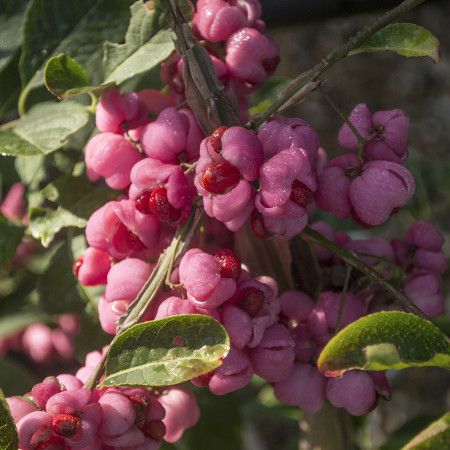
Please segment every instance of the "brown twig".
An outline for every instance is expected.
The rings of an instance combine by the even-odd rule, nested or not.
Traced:
[[[178,5],[175,0],[162,0],[161,2],[170,26],[176,34],[175,45],[177,50],[181,55],[184,61],[184,68],[183,77],[187,102],[197,118],[205,132],[209,134],[222,124],[230,126],[239,124],[238,104],[235,96],[220,83],[215,75],[211,58],[207,51],[195,38]]]
[[[339,116],[348,126],[357,139],[358,143],[358,154],[361,165],[364,161],[364,148],[367,142],[365,138],[364,138],[353,124],[345,115],[342,111],[331,98],[328,93],[321,89],[320,91],[324,97],[327,102],[332,108]]]
[[[348,293],[351,275],[353,267],[348,264],[346,266],[346,272],[343,289],[341,295],[340,301],[336,323],[334,333],[337,334],[341,326],[343,316]]]
[[[408,310],[425,319],[429,319],[406,295],[399,291],[393,286],[378,272],[361,261],[353,252],[349,251],[327,239],[320,233],[310,227],[306,227],[301,234],[301,237],[306,240],[319,245],[327,249],[342,259],[344,262],[370,278],[389,294],[398,301]]]

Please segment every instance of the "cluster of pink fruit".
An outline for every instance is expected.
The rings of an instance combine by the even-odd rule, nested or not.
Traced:
[[[365,227],[382,224],[411,198],[415,190],[414,180],[410,172],[402,165],[408,157],[407,142],[409,120],[401,110],[377,111],[372,116],[366,104],[358,104],[349,116],[349,121],[355,129],[351,129],[348,124],[344,124],[339,133],[338,139],[341,147],[352,151],[363,145],[363,154],[349,153],[329,160],[319,178],[316,201],[319,208],[332,213],[341,218],[352,216],[355,221]]]
[[[151,392],[146,389],[121,388],[91,391],[83,387],[83,383],[89,376],[94,366],[101,358],[100,352],[94,352],[86,356],[86,366],[79,370],[76,376],[65,374],[46,378],[43,382],[36,384],[29,393],[22,397],[8,397],[7,401],[19,434],[19,449],[24,450],[64,450],[68,449],[103,450],[121,449],[126,450],[155,450],[159,448],[163,438],[168,442],[174,442],[178,440],[186,428],[194,425],[198,420],[200,414],[196,400],[192,393],[181,386],[165,389],[160,392]]]
[[[442,292],[442,273],[447,269],[447,257],[443,250],[444,238],[432,223],[425,221],[417,221],[408,230],[404,239],[394,239],[390,242],[380,237],[354,240],[346,233],[333,231],[330,226],[323,222],[315,223],[312,227],[334,242],[349,250],[357,253],[362,261],[368,265],[373,267],[401,291],[405,293],[428,317],[433,318],[438,316],[444,312],[445,301]],[[340,289],[343,285],[342,281],[345,270],[342,261],[331,253],[319,246],[314,246],[327,285],[334,289]],[[398,305],[382,290],[373,284],[359,286],[359,293],[367,307],[367,312],[372,313],[382,310],[399,309]]]
[[[370,312],[396,307],[382,291],[361,275],[351,277],[343,310],[339,312],[344,284],[345,262],[323,248],[313,247],[323,273],[323,291],[316,301],[303,291],[278,292],[277,281],[267,276],[253,277],[229,247],[233,247],[233,234],[249,222],[256,236],[291,239],[303,230],[316,207],[342,218],[351,217],[363,227],[380,225],[407,203],[414,193],[414,179],[406,168],[408,120],[400,110],[380,111],[371,115],[366,105],[356,106],[338,136],[341,147],[353,151],[328,161],[315,130],[301,118],[274,117],[255,132],[241,126],[221,126],[206,137],[191,110],[184,105],[183,61],[176,52],[161,67],[161,78],[169,88],[169,96],[151,89],[123,94],[113,88],[103,94],[97,107],[96,122],[99,133],[90,140],[85,150],[86,173],[93,183],[102,178],[110,187],[123,192],[92,214],[85,229],[89,248],[74,264],[74,272],[83,286],[107,285],[98,305],[101,327],[110,334],[117,333],[117,321],[139,293],[155,267],[157,259],[175,234],[175,228],[185,222],[194,207],[202,206],[208,217],[203,226],[205,239],[195,238],[195,247],[187,251],[171,275],[171,284],[158,294],[143,320],[149,321],[179,314],[205,314],[222,323],[230,337],[231,348],[219,369],[191,380],[193,384],[220,396],[245,387],[255,373],[273,385],[277,399],[313,414],[321,409],[325,399],[357,416],[374,409],[379,395],[390,396],[385,374],[349,371],[342,378],[328,379],[314,365],[319,353],[336,331]],[[67,375],[46,379],[24,397],[7,399],[18,427],[21,450],[66,449],[157,449],[162,439],[172,443],[198,421],[199,411],[193,394],[185,387],[169,387],[159,392],[142,389],[83,389],[102,353],[94,351],[75,377]],[[277,47],[264,33],[259,0],[198,0],[192,28],[209,51],[218,79],[239,98],[241,122],[248,119],[247,96],[274,71],[279,60]],[[357,241],[321,222],[311,225],[330,240],[354,252],[402,289],[429,317],[442,313],[441,275],[446,266],[442,237],[430,222],[416,222],[403,240],[388,241],[378,238]],[[225,56],[223,61],[207,42],[224,43]]]
[[[321,410],[325,399],[355,415],[365,414],[376,406],[379,396],[390,397],[390,388],[384,373],[349,371],[341,378],[328,379],[318,371],[314,363],[319,352],[333,335],[337,326],[344,327],[369,312],[394,307],[386,302],[380,303],[381,294],[374,285],[361,284],[362,279],[353,279],[338,323],[342,284],[342,261],[319,246],[315,251],[324,273],[324,290],[316,302],[306,293],[299,291],[286,291],[278,297],[276,281],[269,277],[252,278],[236,256],[230,250],[218,249],[213,256],[197,248],[189,250],[183,257],[171,280],[184,286],[186,298],[177,297],[168,292],[162,293],[146,319],[151,320],[181,314],[206,314],[221,322],[229,334],[231,347],[221,366],[214,371],[191,380],[194,385],[209,388],[213,394],[222,395],[243,388],[255,373],[271,383],[276,397],[282,402],[299,407],[310,414]],[[159,391],[126,388],[96,389],[91,392],[83,387],[103,355],[100,351],[87,354],[85,366],[78,371],[76,377],[65,375],[46,379],[25,396],[7,399],[18,427],[21,450],[48,449],[157,449],[162,438],[173,443],[181,437],[185,429],[196,424],[200,414],[194,395],[186,387],[175,386]],[[443,298],[437,291],[431,298],[425,291],[430,283],[421,284],[410,279],[440,273],[445,269],[446,260],[442,250],[442,237],[429,222],[418,222],[412,226],[404,240],[394,240],[390,243],[380,238],[353,240],[343,232],[335,233],[322,221],[311,226],[346,248],[361,254],[368,264],[378,264],[387,277],[392,264],[401,264],[405,278],[405,291],[410,289],[412,299],[432,316],[439,314],[443,307]],[[105,296],[129,304],[151,273],[150,265],[136,258],[128,258],[115,264],[109,272]],[[101,315],[102,325],[111,332],[115,332],[115,320]]]
[[[308,215],[314,210],[315,202],[324,210],[335,212],[340,218],[352,214],[356,221],[367,226],[380,224],[408,201],[414,191],[414,181],[409,171],[398,163],[385,159],[375,159],[377,155],[388,158],[388,151],[406,154],[407,119],[397,110],[377,113],[373,117],[383,117],[383,125],[369,125],[386,131],[386,137],[380,133],[367,142],[370,162],[361,161],[354,153],[338,157],[326,164],[326,152],[319,147],[319,138],[311,126],[302,119],[277,117],[262,126],[257,134],[243,127],[220,127],[204,139],[192,112],[185,108],[180,110],[170,107],[162,110],[156,120],[122,134],[124,122],[132,123],[142,110],[147,111],[140,98],[154,99],[158,107],[163,103],[162,94],[148,91],[124,94],[112,89],[101,98],[97,112],[97,127],[102,131],[89,142],[86,149],[86,166],[91,180],[97,180],[101,175],[113,187],[128,190],[120,199],[108,203],[94,213],[88,221],[86,232],[89,249],[75,264],[74,269],[81,283],[87,285],[108,284],[100,303],[100,317],[106,331],[116,332],[110,321],[123,314],[152,271],[151,261],[164,249],[174,234],[174,228],[188,217],[194,204],[196,192],[201,196],[204,210],[211,219],[221,222],[231,231],[237,231],[249,220],[256,235],[260,237],[274,235],[289,239],[301,232],[308,222]],[[132,272],[135,283],[128,284],[128,292],[122,293],[114,277],[125,281]],[[345,124],[339,135],[341,142],[348,133]],[[401,121],[395,135],[391,128],[394,121]],[[134,104],[133,115],[126,116],[130,104]],[[111,261],[117,262],[111,270]],[[145,159],[138,149],[146,153]],[[339,159],[344,165],[336,165]]]

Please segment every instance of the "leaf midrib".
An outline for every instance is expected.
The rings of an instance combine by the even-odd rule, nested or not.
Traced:
[[[141,52],[145,53],[148,47],[156,45],[166,45],[170,43],[165,41],[160,37],[165,35],[164,34],[168,32],[168,30],[162,29],[156,33],[144,44],[140,46],[135,50],[129,54],[128,54],[126,58],[116,66],[114,68],[108,75],[104,81],[104,83],[113,82],[116,75],[129,60],[134,57],[136,53]],[[141,72],[145,72],[151,69],[146,69]]]
[[[134,372],[134,371],[142,369],[156,366],[161,365],[167,365],[170,363],[177,361],[183,362],[188,360],[199,361],[204,362],[204,364],[214,363],[216,360],[212,358],[205,359],[200,357],[197,358],[192,356],[188,356],[176,358],[163,358],[156,361],[152,361],[138,366],[131,367],[127,369],[124,369],[109,375],[105,379],[106,382],[109,379],[121,376],[125,374]],[[218,359],[217,363],[221,363]],[[197,352],[201,350],[199,349]]]

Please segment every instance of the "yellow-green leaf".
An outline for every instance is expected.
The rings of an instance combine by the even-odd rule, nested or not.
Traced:
[[[367,52],[391,51],[406,57],[431,57],[433,61],[438,62],[440,58],[440,45],[439,41],[430,31],[423,27],[415,24],[407,23],[395,23],[387,26],[378,31],[365,41],[362,46],[349,53],[352,55]]]
[[[351,369],[374,370],[401,369],[414,366],[435,366],[450,369],[450,345],[445,335],[432,323],[413,314],[395,311],[385,311],[366,316],[350,324],[331,339],[322,351],[318,360],[318,368],[327,376],[339,376],[344,372]]]
[[[229,350],[229,338],[224,328],[216,321],[209,317],[201,315],[179,315],[160,320],[137,324],[115,338],[108,352],[105,370],[106,377],[102,386],[164,386],[177,384],[209,372],[220,366],[222,360],[227,354]]]
[[[45,85],[50,92],[61,99],[85,93],[91,93],[99,95],[105,90],[114,86],[114,83],[110,83],[98,85],[91,85],[88,75],[84,69],[75,59],[71,58],[64,54],[60,54],[49,59],[45,65],[44,74]]]
[[[18,437],[16,428],[3,393],[0,388],[0,450],[18,450]]]

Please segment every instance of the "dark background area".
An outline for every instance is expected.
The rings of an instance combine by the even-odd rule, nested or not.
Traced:
[[[392,0],[261,0],[263,11],[263,19],[272,25],[299,24],[297,23],[313,20],[323,20],[331,17],[338,16],[352,15],[366,11],[385,10],[397,5],[399,2]]]

